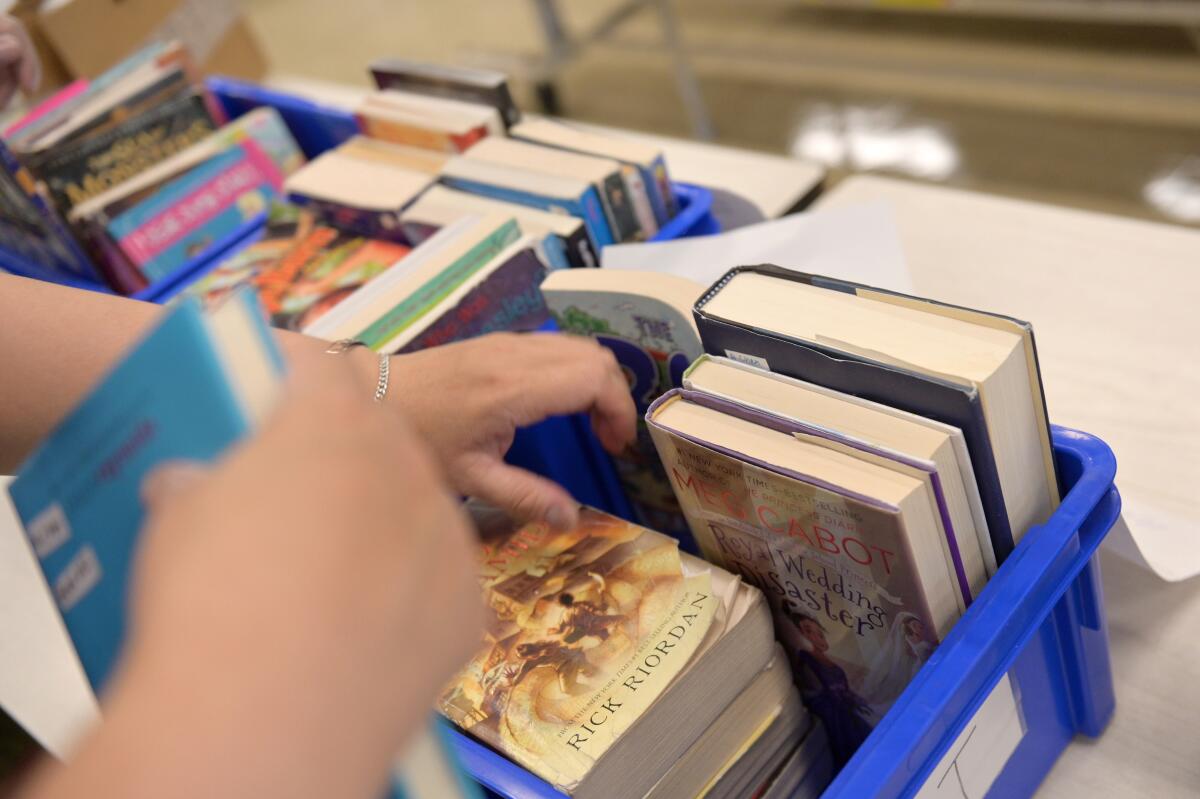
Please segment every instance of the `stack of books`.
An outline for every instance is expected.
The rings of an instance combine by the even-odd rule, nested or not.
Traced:
[[[176,276],[184,267],[246,225],[259,220],[282,189],[284,178],[304,161],[289,130],[275,111],[265,108],[226,125],[222,112],[196,75],[182,46],[175,42],[149,46],[85,85],[75,85],[50,98],[12,129],[0,152],[2,193],[26,210],[12,219],[42,223],[23,243],[4,235],[3,246],[21,256],[40,248],[45,254],[24,259],[47,276],[81,277],[129,294]]]
[[[824,730],[802,706],[785,654],[774,641],[770,613],[762,593],[723,569],[680,551],[675,539],[585,507],[577,527],[557,532],[542,523],[515,525],[495,510],[474,508],[482,543],[480,578],[490,619],[484,646],[442,693],[437,706],[446,717],[492,749],[478,778],[524,796],[610,797],[755,796],[817,797],[831,774],[832,762]]]
[[[699,554],[763,590],[806,705],[825,725],[835,763],[841,766],[854,754],[1029,527],[1045,522],[1060,500],[1032,328],[1019,320],[767,265],[734,268],[710,288],[671,275],[593,270],[551,274],[543,289],[561,328],[595,337],[610,348],[631,376],[635,399],[645,411],[643,437],[620,471],[640,514],[667,529],[679,512]]]

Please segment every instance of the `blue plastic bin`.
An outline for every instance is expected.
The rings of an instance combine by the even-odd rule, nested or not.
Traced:
[[[1065,499],[1047,524],[1031,529],[852,759],[823,794],[823,799],[900,799],[904,797],[1029,797],[1064,749],[1076,735],[1098,736],[1111,718],[1115,703],[1098,558],[1095,551],[1120,514],[1120,499],[1114,484],[1116,460],[1105,442],[1087,434],[1055,426],[1053,441]],[[993,763],[984,785],[961,790],[952,763],[942,763],[946,753],[979,756],[965,747],[977,730],[985,748],[988,722],[975,714],[994,691],[1010,691],[1021,740],[1003,763]],[[456,730],[451,737],[466,769],[494,794],[515,799],[562,797],[555,789]]]

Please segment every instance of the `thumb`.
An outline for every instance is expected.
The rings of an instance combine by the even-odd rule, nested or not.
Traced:
[[[207,469],[201,464],[190,461],[171,461],[153,470],[144,478],[141,487],[141,496],[149,511],[160,508],[176,496],[199,483],[207,475]]]
[[[578,504],[563,487],[552,481],[496,459],[487,461],[469,473],[468,484],[461,487],[472,495],[502,508],[519,521],[544,521],[559,529],[569,529],[578,522]]]

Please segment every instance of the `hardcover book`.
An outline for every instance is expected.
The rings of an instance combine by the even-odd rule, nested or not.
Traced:
[[[647,414],[651,432],[704,557],[762,589],[772,607],[777,636],[787,651],[805,704],[824,724],[836,760],[845,763],[878,722],[962,612],[958,581],[946,562],[931,503],[920,481],[896,471],[798,438],[751,409],[700,394],[673,391],[657,402]]]
[[[670,389],[680,387],[685,370],[703,351],[690,311],[703,288],[689,280],[670,275],[618,272],[601,269],[551,273],[543,285],[543,293],[561,331],[592,337],[613,352],[629,383],[639,418],[637,444],[613,459],[623,486],[640,524],[671,534],[692,547],[691,537],[667,475],[658,456],[643,417],[652,403]]]
[[[694,312],[706,351],[931,418],[961,429],[967,444],[997,562],[1002,562],[1027,528],[1044,520],[1058,503],[1058,488],[1049,441],[1049,431],[1031,327],[1017,320],[899,295],[832,279],[766,265],[732,269],[699,300]]]
[[[913,467],[915,475],[926,472],[932,481],[931,489],[959,545],[971,595],[977,594],[986,578],[995,573],[997,567],[967,446],[960,430],[940,422],[718,356],[704,354],[692,363],[683,377],[683,387],[725,399],[784,418],[813,438],[839,442],[862,452],[873,453]]]

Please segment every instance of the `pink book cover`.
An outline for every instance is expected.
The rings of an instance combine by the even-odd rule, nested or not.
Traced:
[[[77,79],[41,102],[3,131],[6,137],[11,137],[32,123],[61,107],[84,92],[89,87],[89,81],[85,79]]]

